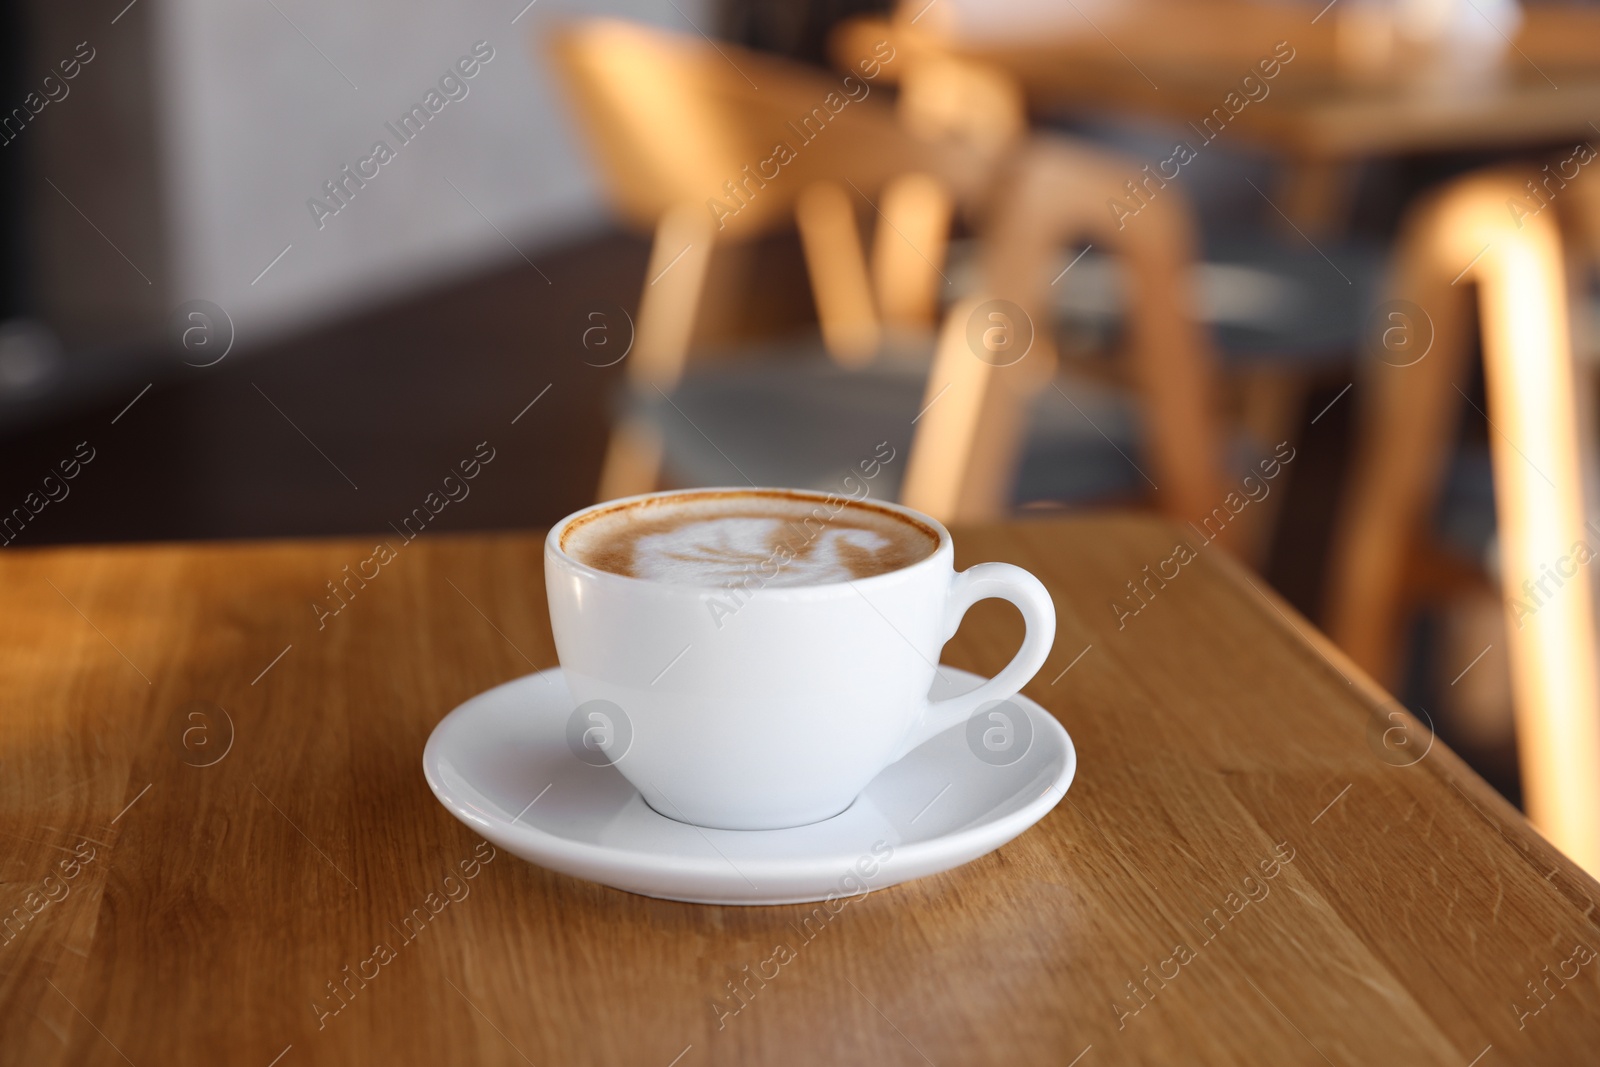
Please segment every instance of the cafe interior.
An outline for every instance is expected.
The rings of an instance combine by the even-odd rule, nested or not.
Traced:
[[[956,530],[1130,512],[1163,520],[1174,548],[1080,611],[1109,633],[1142,626],[1197,555],[1235,570],[1346,670],[1393,696],[1365,737],[1375,760],[1403,767],[1437,744],[1455,753],[1578,868],[1600,876],[1600,676],[1596,624],[1600,486],[1595,372],[1600,356],[1600,8],[1555,0],[627,0],[388,5],[124,0],[84,7],[17,2],[0,7],[0,559],[88,547],[535,532],[592,503],[661,489],[750,485],[832,490],[854,475],[866,496],[908,505]],[[467,486],[446,477],[475,457],[486,474]],[[15,619],[32,612],[17,586],[2,592]]]

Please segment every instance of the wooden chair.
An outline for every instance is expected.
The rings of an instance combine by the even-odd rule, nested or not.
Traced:
[[[1431,334],[1431,347],[1367,366],[1360,439],[1336,537],[1327,595],[1329,634],[1379,681],[1392,687],[1398,680],[1411,608],[1438,583],[1430,527],[1465,396],[1475,296],[1487,391],[1500,563],[1524,796],[1529,817],[1552,841],[1590,871],[1600,872],[1600,702],[1592,573],[1573,553],[1579,543],[1600,551],[1600,540],[1586,524],[1584,432],[1592,432],[1593,375],[1574,366],[1568,303],[1568,265],[1558,213],[1583,205],[1590,235],[1600,235],[1600,214],[1581,182],[1562,192],[1549,210],[1518,216],[1507,205],[1527,201],[1526,182],[1539,172],[1510,167],[1460,179],[1413,209],[1402,232],[1394,294],[1413,306],[1398,312],[1392,328]]]
[[[845,80],[773,60],[727,44],[717,45],[623,21],[597,20],[568,25],[553,35],[553,52],[617,209],[627,221],[655,232],[627,373],[633,386],[671,391],[683,375],[712,252],[798,224],[824,341],[834,359],[851,366],[872,358],[886,328],[912,332],[932,326],[943,246],[955,197],[972,195],[979,175],[966,156],[911,137],[871,92],[882,57],[867,57]],[[661,436],[644,420],[624,420],[613,435],[598,494],[603,498],[653,489],[661,468]],[[875,199],[879,223],[870,267],[858,237],[856,214],[861,198]],[[782,142],[793,157],[779,163],[773,149]]]
[[[919,70],[923,91],[904,95],[900,115],[870,99],[850,104],[830,127],[732,215],[714,218],[704,202],[742,174],[745,163],[771,155],[773,134],[839,86],[839,79],[734,48],[617,22],[594,22],[566,29],[555,38],[556,53],[623,215],[657,230],[629,373],[630,383],[669,396],[682,381],[710,249],[775,230],[793,213],[800,231],[823,334],[841,385],[822,404],[845,391],[844,366],[850,395],[881,388],[916,436],[901,498],[946,519],[976,518],[1003,508],[1015,478],[1030,396],[1066,409],[1073,401],[1041,388],[1055,374],[1054,354],[1046,337],[1015,367],[986,362],[967,342],[967,320],[986,295],[1036,307],[1036,288],[1050,282],[1049,258],[1077,220],[1103,210],[1106,183],[1129,165],[1065,147],[1034,149],[1024,138],[1020,102],[961,68]],[[1191,246],[1177,196],[1127,236],[1105,234],[1106,246],[1126,253],[1144,300],[1134,330],[1139,396],[1162,490],[1156,500],[1173,514],[1200,521],[1222,502],[1208,402],[1209,352],[1190,321],[1183,260]],[[939,309],[944,244],[957,206],[987,228],[990,219],[1007,247],[988,258],[979,295],[947,316],[932,384],[925,359],[872,375],[894,361],[872,358],[886,337],[927,331]],[[663,437],[651,418],[625,418],[613,439],[600,491],[604,497],[653,488],[661,470]],[[739,406],[752,389],[806,391],[803,380],[720,368],[711,385],[728,385],[707,411]],[[853,205],[876,196],[879,219],[870,265],[862,253]],[[1055,241],[1041,240],[1029,215],[1040,212]]]
[[[1273,284],[1250,290],[1257,310],[1242,315],[1237,309],[1202,331],[1184,325],[1182,332],[1204,346],[1216,380],[1207,403],[1235,411],[1226,438],[1208,445],[1231,453],[1297,439],[1304,406],[1313,384],[1345,373],[1358,341],[1356,326],[1368,310],[1375,288],[1366,282],[1382,259],[1382,250],[1358,243],[1322,244],[1333,250],[1355,282],[1339,275],[1316,249],[1262,238],[1231,241],[1203,261],[1188,205],[1171,203],[1185,183],[1148,177],[1148,169],[1085,145],[1079,155],[1091,164],[1080,171],[1105,190],[1096,204],[1060,205],[1043,196],[1037,207],[1048,227],[1057,227],[1056,246],[1071,237],[1094,246],[1078,269],[1081,275],[1104,276],[1111,257],[1126,266],[1162,250],[1143,248],[1138,241],[1155,231],[1159,242],[1172,230],[1174,246],[1212,280],[1248,286],[1251,275]],[[969,123],[1009,129],[1014,115],[1018,143],[1026,136],[1024,87],[1013,73],[984,59],[986,51],[950,48],[949,27],[939,28],[937,13],[912,2],[899,5],[891,19],[865,17],[844,22],[834,38],[835,61],[843,66],[868,51],[874,42],[887,36],[901,52],[900,62],[886,76],[899,81],[903,113],[941,112],[965,115]],[[1175,282],[1183,287],[1183,313],[1204,322],[1194,278],[1161,277],[1134,278],[1123,298],[1087,306],[1055,286],[1056,319],[1079,335],[1135,335],[1131,371],[1148,375],[1137,333],[1150,325],[1148,293],[1167,293]],[[1283,496],[1281,492],[1243,516],[1230,537],[1230,547],[1249,560],[1263,557]],[[1150,208],[1141,207],[1125,228],[1116,225],[1105,208],[1110,201],[1137,205],[1127,190],[1129,180],[1158,186]],[[994,493],[965,499],[974,516],[993,512]],[[1213,494],[1209,504],[1188,503],[1188,516],[1218,507],[1215,491],[1202,489],[1196,495]],[[1066,21],[1092,32],[1069,12]],[[1160,332],[1172,329],[1171,322],[1154,327]],[[1046,274],[1054,277],[1064,260]]]

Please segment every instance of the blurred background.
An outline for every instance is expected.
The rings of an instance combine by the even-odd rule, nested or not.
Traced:
[[[0,11],[0,540],[7,551],[62,543],[345,535],[390,530],[414,515],[430,532],[539,527],[597,499],[656,487],[751,483],[838,488],[876,457],[871,489],[958,523],[1071,509],[1135,506],[1168,514],[1195,550],[1226,551],[1262,575],[1412,712],[1373,724],[1373,752],[1400,767],[1421,759],[1433,730],[1582,863],[1600,857],[1600,711],[1593,638],[1593,266],[1600,249],[1600,10],[1587,4],[1470,0],[1095,0],[703,1],[397,3],[117,1],[64,5],[8,0]],[[442,478],[486,442],[495,459],[468,497],[434,506]],[[1161,586],[1139,573],[1117,615],[1140,611]]]

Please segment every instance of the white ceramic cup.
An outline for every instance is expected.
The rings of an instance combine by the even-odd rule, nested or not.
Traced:
[[[854,505],[890,510],[938,535],[933,553],[900,569],[851,581],[757,588],[728,614],[729,590],[622,576],[583,564],[561,549],[563,531],[595,510],[650,497],[693,497],[697,492],[802,495],[829,512],[843,497],[790,490],[717,489],[657,493],[600,504],[569,516],[552,529],[545,543],[544,566],[553,634],[565,681],[580,708],[598,700],[616,747],[610,760],[657,812],[681,822],[726,829],[773,829],[815,823],[843,812],[882,769],[982,707],[1013,697],[1042,666],[1053,643],[1056,611],[1045,587],[1027,571],[1005,563],[983,563],[958,573],[953,568],[953,539],[940,522],[906,507],[875,502]],[[929,699],[940,652],[973,602],[1002,598],[1019,607],[1027,628],[1021,647],[1006,667],[974,691],[949,699]]]

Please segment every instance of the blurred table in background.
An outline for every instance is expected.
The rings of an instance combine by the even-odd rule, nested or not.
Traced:
[[[1171,120],[1198,151],[1208,142],[1202,121],[1220,107],[1228,118],[1224,131],[1210,133],[1278,154],[1292,167],[1278,205],[1307,230],[1337,230],[1347,188],[1346,165],[1366,158],[1425,151],[1510,149],[1600,136],[1600,11],[1550,6],[1524,7],[1524,22],[1495,64],[1449,66],[1401,42],[1370,5],[1330,4],[1324,8],[1232,0],[1198,3],[1181,0],[1141,0],[1109,6],[1091,5],[1029,31],[1007,32],[1000,9],[983,25],[940,18],[937,4],[894,20],[859,20],[843,26],[834,54],[853,57],[887,36],[907,57],[892,73],[900,77],[919,63],[958,62],[1001,72],[1017,84],[1031,111],[1061,114],[1089,111]],[[1231,92],[1246,104],[1235,113],[1225,102]],[[1243,86],[1247,75],[1267,91]],[[1276,74],[1263,79],[1263,62]]]
[[[707,907],[643,898],[553,873],[489,849],[432,798],[420,767],[425,739],[447,710],[482,690],[555,662],[543,593],[541,534],[420,538],[319,623],[312,608],[376,540],[24,550],[0,553],[0,754],[0,1028],[9,1064],[442,1064],[1077,1063],[1567,1065],[1591,1061],[1600,1021],[1599,888],[1277,598],[1211,545],[1158,586],[1146,579],[1189,533],[1156,519],[1114,516],[973,526],[955,532],[959,565],[1006,559],[1038,574],[1059,608],[1058,646],[1027,691],[1071,730],[1082,767],[1064,803],[1017,840],[963,868],[850,900],[808,941],[795,930],[821,906]],[[978,605],[943,656],[952,666],[992,673],[1012,654],[1021,625],[1007,607]],[[789,943],[800,947],[762,980],[748,977]],[[427,924],[411,938],[397,930],[418,908]]]

